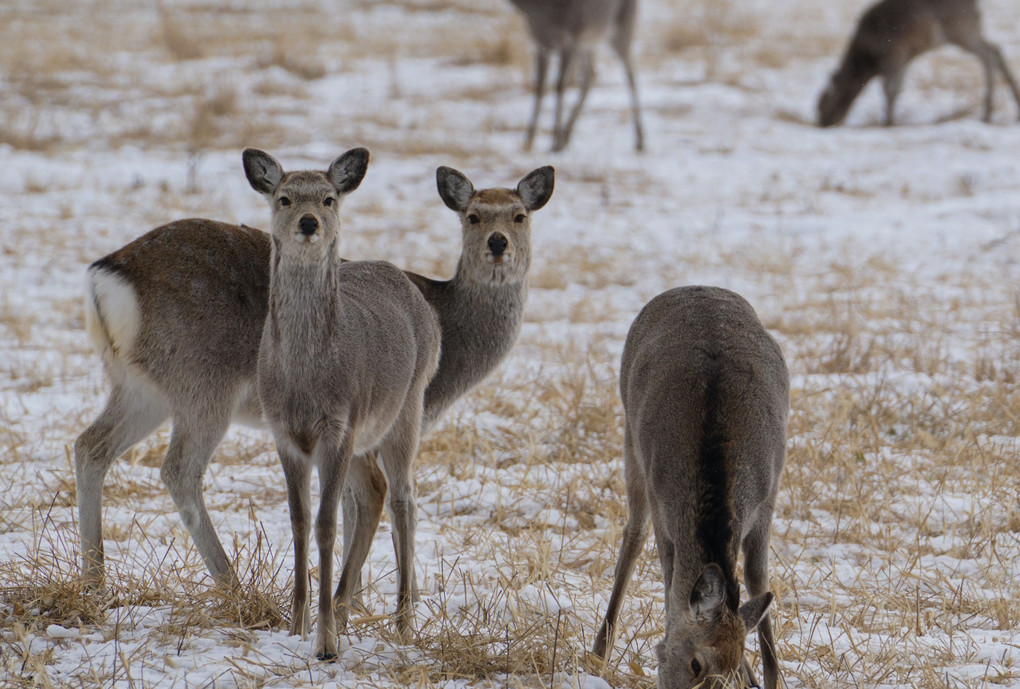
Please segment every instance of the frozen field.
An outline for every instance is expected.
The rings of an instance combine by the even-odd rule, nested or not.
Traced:
[[[882,127],[880,88],[869,85],[841,129],[814,128],[814,102],[865,2],[642,0],[635,53],[649,150],[634,154],[624,74],[607,49],[569,151],[549,154],[550,101],[533,153],[520,151],[530,107],[530,46],[522,21],[506,0],[225,0],[221,3],[7,0],[0,13],[0,687],[654,687],[664,590],[652,538],[637,569],[608,668],[585,658],[606,605],[625,514],[617,378],[622,339],[642,304],[668,287],[711,283],[741,292],[782,345],[793,377],[789,451],[772,537],[773,618],[781,667],[788,687],[1020,687],[1020,128],[1015,105],[1000,81],[993,123],[980,123],[982,72],[977,60],[951,48],[920,58],[909,72],[893,130]],[[283,477],[268,432],[235,428],[221,446],[206,478],[206,504],[250,596],[226,601],[216,593],[159,477],[166,427],[115,464],[106,480],[104,519],[110,601],[98,601],[81,590],[72,443],[102,407],[108,386],[86,335],[80,306],[85,266],[158,224],[192,215],[265,227],[269,210],[244,179],[239,153],[246,146],[265,148],[288,168],[321,167],[352,146],[368,146],[373,156],[364,184],[344,202],[345,257],[384,259],[444,279],[452,274],[460,244],[459,223],[435,193],[435,167],[455,166],[480,187],[513,185],[533,167],[555,165],[556,193],[533,218],[534,257],[523,334],[509,359],[424,438],[418,462],[418,636],[408,645],[395,641],[385,616],[395,604],[394,559],[385,517],[366,567],[368,614],[353,620],[336,664],[315,662],[311,642],[286,635],[293,562]],[[983,0],[986,33],[1020,72],[1020,4]],[[748,637],[757,668],[757,637]]]

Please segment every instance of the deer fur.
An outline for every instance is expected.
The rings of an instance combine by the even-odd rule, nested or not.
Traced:
[[[102,535],[102,485],[112,461],[172,418],[171,439],[161,473],[187,528],[212,577],[224,585],[236,586],[236,575],[207,514],[201,484],[214,451],[232,422],[264,427],[256,382],[257,355],[268,305],[271,236],[261,230],[202,219],[187,219],[160,226],[89,266],[85,319],[113,389],[103,411],[75,442],[75,464],[84,577],[98,587],[105,571]],[[439,370],[426,389],[423,431],[433,426],[447,407],[486,377],[506,356],[520,333],[531,253],[531,213],[546,204],[553,191],[554,170],[544,166],[525,176],[515,190],[487,189],[476,191],[461,173],[444,167],[437,170],[437,182],[444,201],[459,207],[463,236],[462,253],[452,280],[437,280],[406,272],[436,311],[443,331]],[[378,522],[387,488],[372,454],[353,459],[344,493],[345,550],[353,538],[347,529]],[[489,240],[494,238],[501,255],[498,270]]]
[[[625,414],[624,460],[629,512],[607,612],[593,647],[593,655],[605,659],[612,646],[621,601],[645,540],[650,516],[664,578],[666,597],[665,637],[658,647],[660,689],[700,686],[728,686],[754,680],[744,656],[744,635],[757,626],[767,688],[777,687],[778,670],[768,609],[774,595],[769,591],[768,564],[770,525],[784,459],[789,390],[787,370],[779,347],[762,326],[750,305],[736,293],[713,287],[681,287],[659,294],[644,307],[630,328],[622,357],[620,387]],[[744,577],[750,599],[740,606],[736,567],[739,550],[744,553]]]
[[[974,54],[982,63],[985,79],[983,119],[987,123],[992,116],[996,69],[1005,77],[1020,110],[1020,91],[999,47],[984,38],[976,0],[882,0],[867,9],[859,20],[841,63],[820,96],[818,103],[818,124],[823,127],[835,125],[843,121],[857,96],[874,76],[881,77],[885,98],[885,125],[894,124],[894,108],[909,62],[919,55],[948,43]]]
[[[358,187],[369,161],[366,149],[353,149],[335,160],[325,173],[308,171],[285,173],[277,161],[264,151],[245,149],[244,168],[251,186],[266,197],[273,212],[269,304],[258,356],[258,391],[265,419],[272,430],[285,475],[294,541],[295,569],[291,633],[307,634],[309,626],[308,541],[311,523],[310,474],[316,467],[322,492],[314,529],[319,552],[319,583],[316,658],[330,660],[337,657],[337,626],[332,589],[333,558],[339,503],[351,457],[376,450],[389,488],[389,502],[397,551],[398,584],[397,627],[402,634],[411,629],[411,590],[417,515],[413,475],[426,387],[438,367],[440,343],[439,318],[405,274],[393,265],[382,261],[343,262],[340,256],[340,199]],[[361,568],[370,548],[373,533],[362,543],[354,543],[344,568]],[[335,602],[344,628],[352,591],[341,590]]]
[[[536,48],[535,69],[535,97],[524,148],[530,150],[535,136],[551,55],[556,54],[559,59],[559,71],[556,83],[556,97],[552,151],[560,151],[568,145],[574,125],[594,80],[594,51],[597,44],[607,39],[623,65],[629,86],[635,135],[635,150],[643,151],[644,141],[635,74],[630,52],[637,12],[637,0],[510,0],[525,16]],[[575,66],[579,67],[581,80],[578,98],[564,122],[564,92]]]
[[[439,315],[443,344],[438,371],[426,390],[423,431],[429,430],[448,407],[483,378],[508,354],[520,331],[531,257],[530,215],[548,202],[554,188],[554,169],[548,166],[536,169],[521,179],[515,189],[492,188],[476,191],[467,177],[453,168],[439,167],[436,173],[438,191],[445,204],[459,215],[462,227],[462,254],[452,281],[439,281],[412,274],[408,275]],[[351,556],[347,544],[360,544],[378,527],[386,490],[373,455],[367,453],[354,459],[344,491],[344,562]],[[361,591],[361,567],[347,571],[356,579],[350,583],[343,577],[338,587]]]

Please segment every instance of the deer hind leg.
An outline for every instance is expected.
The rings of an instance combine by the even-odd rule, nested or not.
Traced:
[[[988,81],[984,100],[985,114],[984,120],[988,121],[991,117],[991,83],[994,79],[994,69],[998,68],[1013,94],[1013,99],[1016,103],[1018,112],[1020,112],[1020,91],[1017,87],[1017,83],[1002,52],[996,44],[983,41],[981,43],[984,57],[981,57],[981,62],[985,64],[985,77]]]
[[[364,607],[361,567],[354,570],[351,557],[355,544],[371,544],[378,527],[384,505],[387,488],[385,477],[377,465],[377,451],[353,457],[346,477],[342,496],[343,520],[343,555],[340,579],[334,597],[334,605],[339,607],[345,589],[350,588],[352,592],[350,600],[359,607]]]
[[[228,413],[203,409],[198,412],[175,416],[169,447],[161,471],[161,476],[168,489],[180,516],[210,573],[219,584],[231,589],[238,585],[236,574],[216,534],[204,502],[202,482],[214,451],[226,432],[230,421]],[[226,409],[226,406],[211,405],[211,409]]]
[[[74,447],[75,461],[76,491],[78,503],[83,578],[88,585],[97,589],[102,588],[104,576],[104,549],[102,537],[102,491],[104,479],[113,461],[131,447],[152,433],[169,416],[169,408],[164,401],[142,390],[130,390],[121,385],[115,385],[104,409],[91,425],[77,437]]]
[[[612,46],[623,65],[628,84],[630,95],[632,116],[635,134],[635,151],[644,151],[644,138],[642,120],[635,73],[629,51],[629,37],[618,36],[613,39]]]
[[[578,97],[565,124],[555,140],[553,150],[558,151],[563,150],[569,143],[573,128],[585,101],[595,77],[593,57],[591,50],[580,50],[577,55],[581,70],[581,82]]]
[[[559,52],[559,69],[556,86],[556,98],[553,129],[553,151],[560,151],[565,145],[563,138],[563,125],[564,97],[574,64],[576,55],[575,48],[562,48]]]
[[[535,65],[534,102],[524,145],[524,151],[530,151],[536,134],[542,101],[545,95],[549,60],[549,51],[539,45],[536,52]]]
[[[397,633],[406,638],[413,632],[413,617],[412,604],[417,586],[414,560],[417,519],[416,487],[414,477],[414,461],[417,454],[422,407],[409,403],[380,448],[380,456],[389,486],[389,493],[387,505],[392,525],[398,572],[398,598],[395,619]]]
[[[1001,52],[997,46],[981,38],[979,30],[976,28],[953,41],[958,47],[971,53],[977,57],[982,65],[985,78],[985,86],[982,118],[985,123],[990,121],[994,106],[995,76],[996,70],[1000,70],[1009,85],[1017,104],[1020,109],[1020,91],[1007,66]]]
[[[597,635],[592,651],[594,656],[607,660],[613,643],[620,607],[639,555],[647,537],[648,513],[648,504],[645,479],[635,457],[629,435],[625,432],[624,446],[629,517],[624,530],[620,552],[614,574],[614,584],[604,620]]]
[[[769,504],[761,506],[758,521],[743,541],[744,565],[744,576],[749,598],[764,594],[769,588],[768,560],[770,531],[773,506]],[[766,689],[776,689],[778,682],[778,664],[770,618],[770,613],[766,613],[758,625],[759,646],[762,659],[764,680]],[[744,668],[752,685],[758,686],[751,673],[750,667],[745,657]]]

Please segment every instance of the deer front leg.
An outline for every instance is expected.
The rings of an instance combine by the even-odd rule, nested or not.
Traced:
[[[292,528],[295,565],[290,634],[306,638],[310,630],[308,551],[308,542],[311,518],[310,501],[310,464],[303,459],[281,449],[279,453],[285,476],[288,496],[288,503]],[[282,445],[277,441],[278,448]]]

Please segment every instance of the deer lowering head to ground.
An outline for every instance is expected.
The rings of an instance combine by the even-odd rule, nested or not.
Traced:
[[[635,135],[635,150],[643,151],[644,141],[635,75],[630,52],[636,18],[637,0],[510,0],[525,16],[536,47],[535,72],[535,97],[524,148],[530,151],[535,135],[543,97],[545,93],[548,68],[551,56],[555,53],[559,58],[552,151],[560,151],[568,145],[574,125],[594,79],[594,51],[597,44],[607,39],[624,66],[629,88]],[[564,122],[564,92],[575,67],[580,70],[580,88],[577,100]]]
[[[885,125],[894,124],[894,106],[910,61],[922,53],[948,43],[974,54],[982,62],[985,78],[983,120],[989,122],[992,114],[996,70],[1000,71],[1007,82],[1020,110],[1020,90],[998,46],[986,40],[982,34],[980,16],[976,0],[882,0],[867,9],[861,17],[841,63],[820,96],[818,103],[818,124],[823,127],[835,125],[843,121],[856,97],[874,76],[881,77],[885,98]]]
[[[738,295],[722,288],[684,287],[663,292],[644,307],[630,328],[622,357],[620,387],[625,414],[624,461],[629,510],[608,609],[593,648],[593,655],[605,659],[612,645],[621,602],[644,541],[650,516],[665,583],[666,616],[664,640],[658,645],[659,666],[658,685],[662,689],[702,686],[730,687],[755,682],[744,656],[745,634],[757,626],[767,689],[777,687],[778,669],[768,609],[774,595],[769,590],[768,567],[770,525],[785,454],[785,429],[788,411],[788,373],[779,347],[765,330],[750,305]],[[744,577],[750,599],[740,606],[736,567],[739,550],[744,554]]]
[[[260,346],[257,371],[259,396],[265,418],[272,431],[285,475],[294,541],[295,567],[291,633],[307,634],[309,627],[308,542],[311,521],[310,474],[316,468],[322,493],[314,527],[320,558],[316,657],[329,660],[337,657],[337,630],[331,582],[339,502],[351,457],[376,450],[389,488],[389,503],[397,552],[398,585],[397,628],[403,634],[411,628],[411,594],[417,514],[412,467],[417,452],[425,389],[439,365],[440,331],[437,315],[404,273],[388,262],[342,262],[339,252],[339,200],[359,185],[369,160],[366,149],[355,149],[336,159],[326,172],[305,171],[286,173],[275,159],[258,149],[244,150],[244,169],[252,187],[268,198],[272,211],[269,307]],[[365,543],[354,543],[346,567],[362,568],[374,534],[367,534]],[[341,612],[350,606],[350,596],[341,594],[335,602]]]
[[[202,494],[202,480],[215,449],[232,422],[263,426],[256,381],[257,354],[267,311],[271,236],[257,229],[191,218],[161,226],[89,266],[86,311],[90,334],[102,356],[112,390],[104,410],[75,442],[75,463],[84,577],[98,583],[103,580],[102,483],[113,461],[171,417],[172,433],[161,474],[189,532],[211,575],[222,584],[236,584],[234,571],[209,518]],[[453,279],[442,281],[406,273],[437,312],[443,333],[439,370],[426,390],[423,430],[433,425],[448,406],[486,377],[506,356],[520,332],[531,252],[531,213],[544,205],[553,191],[554,171],[544,166],[524,177],[514,190],[486,189],[476,191],[462,174],[444,167],[436,173],[441,194],[460,214],[463,234],[462,252]],[[386,488],[372,457],[356,457],[347,478],[359,488],[344,491],[345,530],[378,523]],[[356,507],[369,516],[347,517]],[[360,470],[367,458],[369,474]],[[349,501],[349,493],[365,497]]]

